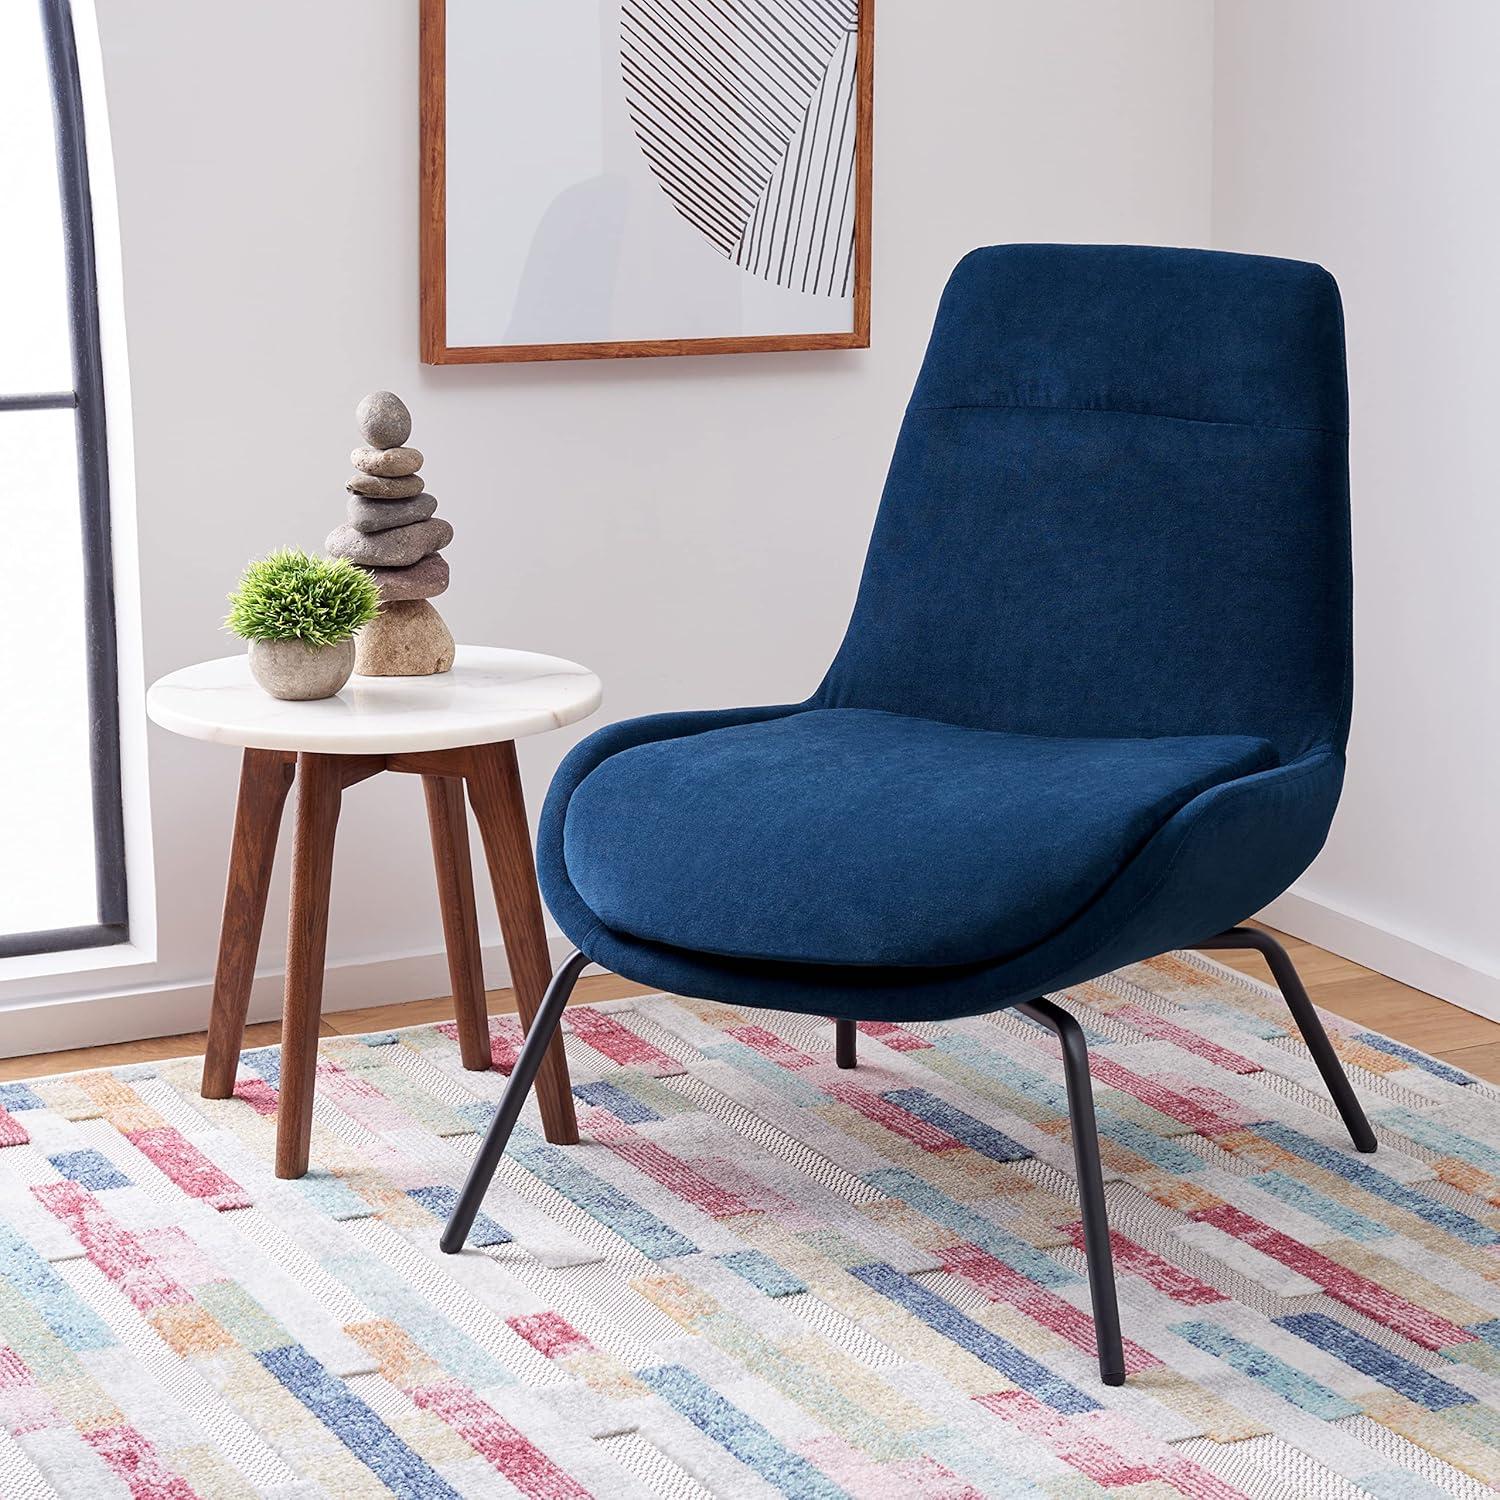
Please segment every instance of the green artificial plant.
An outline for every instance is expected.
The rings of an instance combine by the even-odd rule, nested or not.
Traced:
[[[230,610],[224,622],[229,631],[249,641],[297,640],[314,647],[340,644],[377,616],[380,607],[379,590],[368,572],[345,560],[316,557],[295,549],[282,549],[248,565],[235,592],[229,595]]]

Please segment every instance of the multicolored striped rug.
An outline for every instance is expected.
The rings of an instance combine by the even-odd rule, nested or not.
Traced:
[[[1048,1033],[1010,1014],[944,1025],[863,1026],[859,1070],[836,1071],[829,1023],[666,998],[573,1008],[567,1025],[585,1144],[557,1150],[525,1119],[465,1255],[442,1257],[436,1238],[503,1080],[462,1071],[451,1025],[324,1041],[311,1174],[290,1184],[271,1175],[277,1054],[246,1053],[235,1099],[202,1101],[192,1059],[0,1087],[0,1495],[94,1497],[530,1496],[1060,1497],[1479,1497],[1500,1479],[1500,1119],[1495,1088],[1333,1017],[1335,1041],[1382,1139],[1377,1156],[1354,1155],[1277,995],[1196,955],[1182,953],[1069,992],[1092,1045],[1130,1379],[1118,1390],[1097,1383],[1058,1053]],[[509,1018],[494,1024],[496,1062],[510,1066],[519,1032]]]

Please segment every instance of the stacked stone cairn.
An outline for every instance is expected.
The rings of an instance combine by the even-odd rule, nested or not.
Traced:
[[[452,525],[434,516],[437,503],[419,474],[424,455],[407,444],[412,425],[409,410],[396,394],[380,390],[365,397],[356,408],[356,419],[365,445],[354,449],[351,458],[356,471],[349,481],[348,520],[326,537],[326,552],[367,569],[379,587],[382,613],[356,637],[355,674],[371,676],[414,676],[438,674],[452,669],[455,642],[430,599],[448,589],[450,567],[440,552],[453,539]]]

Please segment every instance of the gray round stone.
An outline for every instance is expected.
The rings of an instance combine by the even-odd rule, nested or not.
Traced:
[[[355,448],[351,454],[351,461],[356,469],[367,475],[390,477],[414,475],[422,467],[423,457],[421,451],[413,447],[398,446],[390,448],[362,447]]]
[[[410,435],[412,423],[410,412],[403,401],[391,391],[375,391],[363,398],[356,408],[356,419],[360,432],[366,443],[375,448],[392,448],[405,444]]]
[[[432,554],[411,566],[403,568],[373,568],[368,569],[378,588],[383,602],[389,602],[434,597],[444,592],[449,584],[449,564],[440,554]]]
[[[406,500],[384,500],[350,494],[347,509],[348,522],[355,530],[366,533],[376,533],[428,519],[434,514],[437,502],[435,496],[428,492]]]
[[[381,568],[401,568],[409,566],[449,545],[453,536],[453,527],[444,519],[429,519],[371,534],[359,531],[350,525],[342,525],[330,533],[325,544],[328,553],[364,567]]]
[[[346,488],[352,493],[369,497],[387,499],[406,499],[422,493],[426,482],[418,475],[386,477],[357,473],[346,482]]]

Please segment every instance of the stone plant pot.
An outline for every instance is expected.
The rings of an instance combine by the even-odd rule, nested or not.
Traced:
[[[355,641],[351,638],[335,645],[310,646],[299,640],[250,641],[248,656],[251,673],[262,689],[277,699],[299,701],[322,699],[333,696],[345,685],[352,673],[355,659]]]

